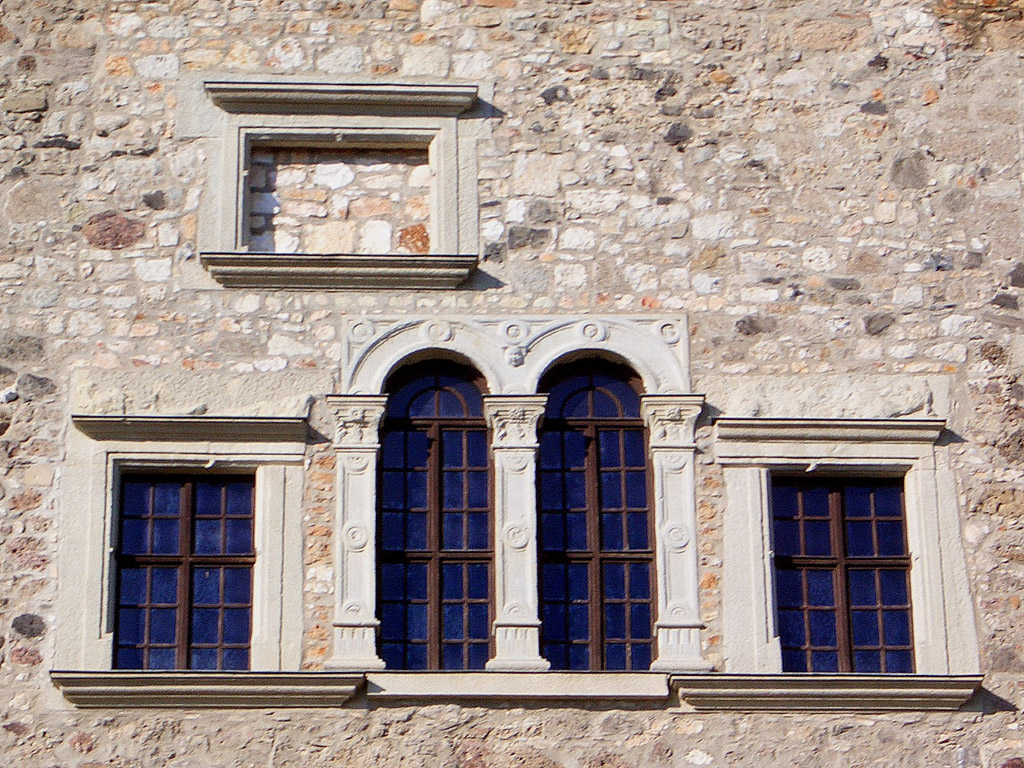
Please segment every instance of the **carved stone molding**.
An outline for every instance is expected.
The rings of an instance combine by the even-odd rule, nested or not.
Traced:
[[[378,441],[378,428],[386,408],[387,397],[369,396],[329,395],[325,399],[335,414],[335,429],[334,444],[335,448],[376,448]]]
[[[492,395],[484,397],[484,411],[489,425],[493,431],[492,447],[496,449],[517,448],[537,448],[537,428],[543,416],[547,395],[529,396],[514,396]]]
[[[651,448],[691,448],[694,443],[695,424],[702,411],[704,400],[703,395],[642,395],[641,400],[641,413],[648,428]]]

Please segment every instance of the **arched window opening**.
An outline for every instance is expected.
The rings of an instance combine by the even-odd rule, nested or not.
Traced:
[[[482,404],[483,382],[478,373],[467,367],[440,361],[427,361],[399,371],[388,384],[389,399],[382,430],[378,502],[380,652],[389,669],[482,669],[490,655],[492,548],[490,479],[487,431]]]
[[[588,670],[647,670],[650,666],[653,648],[653,583],[654,561],[646,438],[640,415],[640,380],[626,367],[597,360],[555,368],[540,384],[549,396],[540,436],[538,507],[540,516],[539,554],[542,652],[554,669]]]

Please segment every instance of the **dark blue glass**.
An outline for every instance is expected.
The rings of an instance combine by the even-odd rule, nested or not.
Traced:
[[[848,572],[850,600],[851,606],[877,606],[877,600],[875,580],[875,571],[869,570],[852,570]]]
[[[604,468],[617,468],[621,466],[620,459],[619,431],[600,431],[598,436],[599,438],[599,450],[600,466]]]
[[[610,396],[606,393],[599,390],[593,390],[593,415],[598,418],[616,418],[622,416],[618,403]]]
[[[469,658],[468,669],[484,669],[489,657],[489,647],[485,644],[474,644],[469,646],[469,650],[468,654]]]
[[[567,639],[567,632],[566,611],[563,604],[557,604],[547,603],[542,606],[542,615],[543,631],[546,638],[550,640],[563,640]]]
[[[116,667],[119,669],[143,669],[143,649],[139,648],[117,648]]]
[[[648,670],[651,663],[651,649],[649,645],[645,644],[633,644],[630,649],[631,661],[631,668],[638,671],[643,670]]]
[[[485,432],[477,430],[466,432],[467,462],[467,466],[474,467],[486,467],[488,464],[488,448]]]
[[[245,670],[249,668],[249,653],[247,649],[227,648],[222,651],[222,669],[229,670]]]
[[[442,516],[442,548],[447,549],[463,549],[465,544],[464,537],[464,515],[460,513],[445,512]]]
[[[454,393],[444,389],[437,391],[438,416],[455,418],[467,416],[467,410],[461,398]]]
[[[875,508],[876,516],[881,517],[902,517],[901,489],[897,486],[883,486],[875,489]]]
[[[553,551],[563,550],[565,546],[565,539],[564,516],[559,513],[543,513],[541,516],[541,524],[542,548],[546,551]]]
[[[632,550],[642,550],[648,548],[648,532],[647,517],[646,513],[631,512],[627,514],[628,534],[628,547]]]
[[[584,433],[579,431],[569,431],[564,434],[564,457],[565,467],[575,469],[584,468],[586,452],[586,438]]]
[[[222,485],[209,483],[197,483],[195,487],[195,513],[200,516],[220,516],[222,512]]]
[[[571,639],[580,640],[584,640],[589,639],[589,615],[588,606],[584,604],[570,604],[568,608],[568,634]]]
[[[220,554],[222,550],[222,519],[196,519],[195,528],[193,550],[196,554]]]
[[[123,605],[138,605],[146,602],[146,570],[138,568],[125,568],[120,571],[119,603]]]
[[[871,488],[859,486],[847,486],[844,490],[844,500],[845,512],[847,517],[871,517]]]
[[[442,626],[443,638],[446,640],[460,640],[464,639],[464,606],[460,604],[443,605],[442,618]]]
[[[405,457],[404,453],[405,441],[405,433],[394,431],[388,431],[384,433],[381,442],[381,467],[387,469],[401,469],[405,464]]]
[[[646,473],[634,471],[626,472],[625,478],[626,490],[626,506],[631,509],[644,509],[647,505]]]
[[[427,390],[413,397],[407,409],[407,413],[410,418],[425,418],[434,417],[436,414],[435,392],[432,390]]]
[[[581,471],[568,472],[564,475],[565,483],[565,503],[567,509],[584,509],[586,506],[586,491],[585,474]]]
[[[605,647],[605,664],[607,669],[612,670],[622,670],[626,669],[626,645],[619,643],[608,643]]]
[[[590,661],[589,645],[571,645],[568,649],[568,668],[574,670],[585,670],[589,669]]]
[[[175,642],[176,632],[175,633],[176,609],[171,608],[150,609],[149,643],[170,644]]]
[[[427,505],[427,474],[423,471],[406,472],[405,479],[407,509],[425,509]]]
[[[414,645],[408,645],[406,648],[406,668],[411,670],[420,669],[426,669],[427,665],[427,648],[425,645],[418,644]]]
[[[176,517],[180,515],[181,493],[181,485],[178,483],[157,483],[155,487],[153,505],[153,513],[156,516],[167,517]]]
[[[588,597],[588,570],[586,564],[578,563],[571,563],[567,566],[568,572],[567,577],[568,587],[568,596],[570,600],[575,601],[586,600]]]
[[[831,611],[811,611],[808,615],[810,634],[810,645],[818,647],[837,647],[836,623],[835,614]]]
[[[811,656],[812,671],[817,672],[838,672],[838,653],[830,651],[812,651]]]
[[[174,669],[176,665],[176,651],[172,648],[150,648],[148,654],[148,669]]]
[[[484,512],[473,512],[468,515],[469,521],[469,534],[468,549],[486,549],[488,546],[489,530],[488,521],[488,513]]]
[[[489,587],[489,568],[487,564],[483,563],[475,563],[467,565],[468,597],[471,599],[484,599],[488,597]]]
[[[405,645],[397,643],[390,643],[384,642],[381,647],[381,655],[387,669],[400,669],[407,668],[405,662]]]
[[[219,642],[220,620],[220,611],[216,608],[193,608],[191,619],[191,642],[198,644],[215,644]]]
[[[405,433],[406,447],[406,467],[411,468],[422,468],[427,465],[429,450],[429,438],[426,432],[420,431],[410,431]]]
[[[152,522],[153,534],[152,554],[179,554],[179,519],[154,519]]]
[[[473,639],[485,639],[489,637],[488,606],[484,604],[470,604],[468,607],[468,636]]]
[[[467,473],[468,479],[468,507],[477,509],[486,508],[488,505],[488,475],[486,471],[476,471]]]
[[[833,577],[831,571],[820,571],[808,570],[806,574],[808,593],[808,604],[812,606],[835,606],[835,601],[833,591]]]
[[[800,555],[799,522],[793,521],[776,519],[774,523],[774,545],[776,554],[782,556]]]
[[[650,584],[649,567],[647,563],[632,563],[629,567],[629,595],[631,599],[638,600],[646,600],[650,598]]]
[[[597,384],[609,392],[619,403],[623,418],[640,418],[639,410],[640,402],[638,394],[631,386],[620,378],[601,375],[594,377],[595,384]]]
[[[851,557],[872,557],[875,553],[872,532],[872,524],[868,522],[846,522],[847,554]]]
[[[555,432],[543,432],[540,437],[539,460],[539,465],[541,469],[559,469],[562,465],[562,457],[561,453],[562,443],[562,434]]]
[[[148,552],[149,524],[147,520],[131,519],[122,520],[121,533],[122,538],[121,551],[125,554],[142,554]]]
[[[636,603],[630,605],[630,622],[631,632],[634,639],[647,639],[651,637],[651,627],[650,606],[646,603]]]
[[[445,384],[460,395],[465,405],[465,415],[468,417],[482,417],[482,394],[476,384],[466,378],[454,377],[446,377]]]
[[[878,544],[878,556],[899,556],[905,554],[903,534],[903,524],[899,521],[877,521],[876,525]]]
[[[793,486],[775,485],[772,489],[772,501],[773,515],[777,518],[791,518],[796,516],[798,512],[798,490]]]
[[[546,601],[560,601],[565,599],[566,592],[565,588],[566,578],[566,566],[549,563],[543,563],[541,569],[542,599]]]
[[[405,549],[404,515],[396,512],[383,512],[381,516],[381,524],[380,531],[382,548],[387,551],[399,551]]]
[[[567,544],[566,549],[570,551],[582,551],[587,549],[587,540],[586,517],[585,513],[581,512],[572,512],[565,515],[566,523]]]
[[[901,646],[905,646],[910,644],[910,630],[909,615],[906,611],[890,610],[885,610],[883,613],[884,636],[886,645]]]
[[[442,444],[442,466],[446,468],[460,468],[464,466],[463,451],[463,433],[460,431],[446,431],[442,432],[441,436]]]
[[[253,552],[252,539],[252,518],[243,518],[241,519],[229,519],[226,521],[227,533],[227,554],[250,554]]]
[[[444,644],[442,654],[443,654],[442,667],[446,669],[460,669],[464,668],[463,655],[463,648],[462,644]]]
[[[427,606],[424,604],[410,604],[406,606],[406,613],[407,621],[406,626],[408,639],[413,640],[426,640],[428,636],[428,629]]]
[[[623,505],[621,482],[621,476],[618,471],[612,471],[610,472],[602,472],[600,476],[601,482],[601,506],[605,509],[620,509]]]
[[[784,650],[782,652],[782,664],[784,672],[802,672],[809,671],[807,668],[807,661],[805,652],[800,650]]]
[[[414,563],[416,564],[409,564],[406,568],[406,597],[414,600],[427,598],[427,564]]]
[[[197,605],[217,605],[221,602],[220,585],[220,579],[221,569],[215,568],[196,568],[193,573],[193,602]]]
[[[400,603],[389,602],[383,604],[381,608],[381,624],[380,633],[383,641],[403,640],[405,636],[405,612],[404,608]]]
[[[879,651],[855,651],[853,655],[854,667],[854,671],[858,673],[876,673],[881,672],[881,660]]]
[[[812,556],[829,556],[832,552],[830,537],[830,524],[826,521],[805,521],[803,525],[805,542],[805,555]]]
[[[910,673],[914,671],[913,662],[913,655],[911,651],[886,651],[885,655],[886,663],[886,671],[890,673]]]
[[[588,416],[590,411],[588,393],[584,391],[575,393],[566,399],[561,409],[560,415],[564,418],[584,418]]]
[[[380,564],[381,580],[381,593],[382,599],[388,601],[401,600],[404,595],[404,569],[401,564],[387,563]]]
[[[251,575],[248,568],[226,568],[224,572],[224,604],[249,604],[251,597]]]
[[[604,566],[604,595],[606,599],[618,600],[626,598],[625,572],[626,568],[625,564],[617,563],[606,563]]]
[[[626,614],[625,605],[621,603],[613,603],[604,605],[605,619],[605,637],[612,640],[622,640],[626,638]]]
[[[882,602],[883,605],[906,605],[908,602],[906,576],[905,572],[900,570],[881,570],[880,575]]]
[[[874,647],[879,645],[879,637],[877,615],[875,611],[851,611],[852,635],[854,647]]]
[[[602,527],[602,548],[607,551],[620,551],[624,549],[623,533],[622,528],[622,513],[604,513],[601,515]]]
[[[463,565],[447,563],[442,566],[442,581],[441,588],[443,600],[459,600],[463,598]]]
[[[190,669],[202,669],[213,670],[218,668],[217,661],[217,649],[197,648],[193,648],[190,652]]]
[[[223,612],[223,642],[233,644],[248,644],[250,636],[250,614],[248,608],[225,608]]]
[[[123,486],[123,505],[122,512],[124,516],[133,517],[143,517],[149,515],[150,493],[150,484],[146,483],[126,481]]]
[[[423,550],[427,548],[427,526],[426,513],[411,513],[406,516],[406,548],[410,550]]]
[[[800,607],[803,603],[803,584],[801,571],[795,570],[785,570],[779,569],[776,573],[776,588],[779,607]]]
[[[122,644],[140,644],[144,642],[145,624],[145,610],[140,608],[121,608],[118,612],[118,624],[117,643]]]
[[[541,486],[541,508],[545,510],[559,510],[563,509],[562,481],[562,474],[553,472],[543,472],[540,474]]]
[[[795,647],[802,647],[806,641],[805,633],[804,612],[795,610],[778,610],[780,644],[784,646]]]
[[[404,473],[396,471],[386,471],[382,473],[381,490],[382,508],[392,510],[399,510],[403,509],[405,496],[403,483]]]
[[[803,491],[803,500],[804,504],[803,515],[806,517],[829,517],[830,513],[829,504],[829,492],[827,488],[809,488]]]
[[[227,514],[231,516],[248,516],[252,514],[252,494],[253,486],[251,482],[229,482],[226,486],[226,504]]]
[[[643,445],[643,440],[642,433],[638,430],[623,430],[623,439],[625,459],[624,465],[630,467],[644,467],[646,463]]]

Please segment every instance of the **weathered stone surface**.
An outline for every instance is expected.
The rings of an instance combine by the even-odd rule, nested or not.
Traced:
[[[892,170],[892,180],[898,186],[905,189],[923,188],[927,185],[929,177],[925,155],[921,152],[914,152],[894,159]]]
[[[45,346],[44,339],[40,337],[23,335],[15,332],[0,332],[0,359],[6,363],[23,363],[28,362],[33,363],[39,361],[43,357]],[[0,374],[0,381],[5,382],[5,386],[13,381],[14,373],[10,368],[4,367]]]
[[[864,319],[864,326],[866,333],[873,336],[880,334],[892,326],[895,321],[895,316],[886,313],[872,314]]]
[[[53,394],[58,390],[53,381],[48,378],[28,373],[24,373],[17,377],[16,388],[19,395],[27,399],[31,399],[45,396]]]
[[[48,106],[47,94],[43,91],[27,91],[25,92],[8,94],[0,103],[5,111],[13,113],[40,112],[46,110]]]
[[[23,636],[29,638],[35,638],[40,637],[45,633],[46,629],[45,621],[41,616],[34,614],[21,614],[13,619],[11,625],[14,630]]]
[[[136,219],[130,218],[114,210],[108,210],[91,217],[83,227],[83,234],[88,242],[95,247],[116,250],[125,248],[138,242],[143,236],[145,229],[144,223]]]

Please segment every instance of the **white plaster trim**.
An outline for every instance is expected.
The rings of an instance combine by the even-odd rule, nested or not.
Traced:
[[[308,429],[306,417],[183,416],[131,415],[101,415],[71,414],[73,425],[95,440],[178,441],[222,441],[297,442],[306,440]]]
[[[725,552],[723,576],[723,649],[727,672],[781,672],[781,660],[775,623],[773,548],[771,540],[770,469],[835,475],[902,476],[904,480],[916,668],[918,675],[975,674],[980,668],[976,629],[960,529],[957,496],[945,446],[936,445],[945,423],[937,419],[721,419],[715,425],[715,455],[724,468],[726,503],[724,521]]]
[[[110,672],[53,670],[51,679],[68,701],[81,708],[162,708],[171,707],[179,709],[297,707],[313,708],[340,707],[356,695],[364,683],[363,676],[316,672],[200,672],[118,671]]]
[[[448,701],[467,700],[488,700],[510,706],[526,701],[619,701],[642,700],[667,701],[669,694],[668,677],[663,674],[636,672],[624,673],[598,672],[372,672],[367,674],[367,698],[371,700],[400,699],[432,699]]]
[[[262,254],[235,251],[231,252],[202,252],[199,259],[217,282],[229,287],[335,290],[358,290],[370,288],[437,289],[454,289],[462,283],[477,269],[477,256],[433,254],[421,255],[391,254],[381,255],[331,254],[316,255],[272,253]]]
[[[780,712],[872,712],[938,710],[958,710],[981,687],[982,675],[965,675],[957,676],[824,674],[788,675],[713,674],[709,675],[671,676],[669,683],[682,703],[697,711]]]

